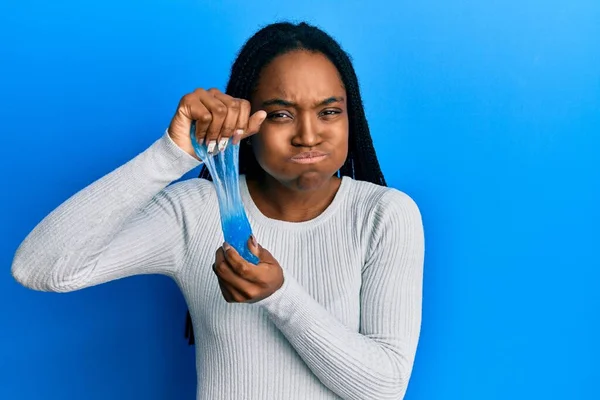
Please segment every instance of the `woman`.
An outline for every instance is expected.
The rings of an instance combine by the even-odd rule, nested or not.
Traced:
[[[420,213],[414,202],[403,192],[387,188],[374,151],[354,70],[348,57],[334,40],[317,28],[304,24],[279,23],[263,28],[245,44],[233,66],[226,92],[198,89],[183,97],[165,134],[138,156],[70,198],[42,221],[23,242],[15,256],[11,273],[20,283],[32,289],[59,292],[72,291],[137,274],[165,274],[175,279],[186,299],[197,340],[197,399],[399,399],[404,396],[412,370],[420,329],[424,242]],[[190,125],[197,120],[195,136],[214,153],[233,143],[240,143],[240,191],[255,236],[248,240],[249,249],[261,260],[257,266],[246,263],[222,238],[216,192],[205,168],[199,177],[169,185],[200,164],[190,142]]]

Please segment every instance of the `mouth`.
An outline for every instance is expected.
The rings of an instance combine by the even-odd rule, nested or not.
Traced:
[[[318,162],[328,157],[328,154],[323,152],[317,151],[308,151],[310,152],[305,152],[297,154],[290,159],[292,162],[300,164],[310,164]]]

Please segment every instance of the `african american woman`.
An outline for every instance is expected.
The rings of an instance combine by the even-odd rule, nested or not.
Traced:
[[[245,43],[233,65],[226,91],[197,89],[183,96],[165,133],[134,158],[69,198],[35,227],[17,250],[11,269],[15,280],[33,290],[67,292],[138,274],[163,274],[172,278],[181,290],[189,307],[187,336],[196,346],[197,400],[401,399],[405,395],[413,367],[421,326],[424,235],[420,212],[414,201],[401,190],[387,187],[372,142],[357,78],[349,57],[328,34],[309,24],[276,23],[262,28]],[[223,242],[217,194],[209,172],[194,151],[190,136],[193,121],[196,138],[214,154],[231,145],[239,145],[239,191],[254,234],[246,243],[260,261],[257,265],[248,263],[228,244]],[[174,182],[196,167],[201,167],[200,177]]]

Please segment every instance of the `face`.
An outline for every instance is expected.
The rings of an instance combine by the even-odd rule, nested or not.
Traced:
[[[323,54],[304,51],[293,51],[276,58],[263,69],[256,91],[251,100],[253,112],[263,109],[267,112],[267,118],[263,123],[259,133],[252,137],[252,144],[257,161],[266,173],[284,185],[299,190],[311,190],[326,184],[345,162],[348,151],[348,137],[349,127],[346,103],[346,93],[336,67]]]

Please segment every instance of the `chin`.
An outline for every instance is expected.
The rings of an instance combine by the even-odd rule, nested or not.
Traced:
[[[334,173],[325,172],[317,171],[305,171],[294,177],[289,181],[297,190],[306,191],[317,190],[328,184],[330,180]]]

